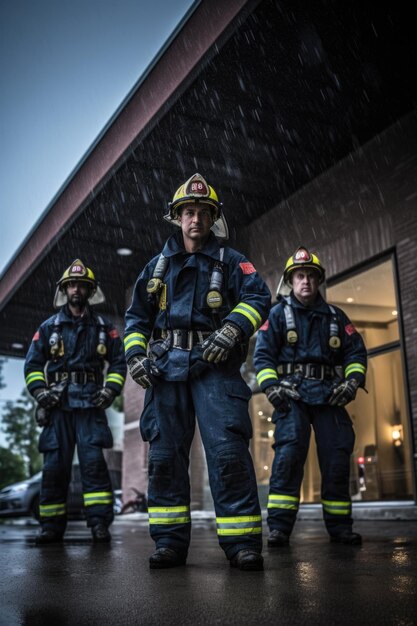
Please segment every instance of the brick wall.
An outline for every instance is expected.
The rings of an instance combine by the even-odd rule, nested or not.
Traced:
[[[417,441],[417,337],[416,314],[417,292],[417,114],[413,114],[397,123],[377,138],[353,154],[287,200],[270,211],[250,226],[245,236],[250,243],[248,249],[249,257],[268,282],[274,297],[286,260],[300,244],[316,252],[326,269],[328,279],[394,249],[397,260],[400,308],[405,344],[407,379],[410,397],[411,423],[415,441]],[[413,455],[417,471],[417,456]]]

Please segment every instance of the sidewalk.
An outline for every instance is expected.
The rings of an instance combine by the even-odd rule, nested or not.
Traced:
[[[241,572],[230,567],[218,545],[212,511],[194,512],[190,551],[186,566],[169,570],[149,570],[148,558],[154,548],[148,532],[147,514],[131,514],[117,517],[112,527],[113,540],[111,545],[94,545],[84,522],[70,522],[63,544],[40,547],[34,545],[37,524],[0,524],[0,548],[3,566],[0,570],[0,626],[56,626],[167,626],[179,624],[186,626],[234,625],[239,626],[337,626],[375,625],[410,626],[417,623],[417,524],[415,520],[357,520],[354,528],[364,536],[363,546],[347,546],[330,543],[322,521],[298,519],[288,549],[264,549],[265,568],[263,572]]]

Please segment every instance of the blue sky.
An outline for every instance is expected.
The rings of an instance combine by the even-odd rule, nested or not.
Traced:
[[[1,0],[0,5],[0,140],[1,144],[0,161],[0,274],[4,270],[15,252],[95,139],[194,2],[190,0]],[[22,361],[9,360],[4,370],[6,389],[0,391],[0,409],[3,404],[2,400],[18,396],[23,388]]]

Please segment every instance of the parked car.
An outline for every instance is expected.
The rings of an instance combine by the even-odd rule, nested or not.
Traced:
[[[26,516],[31,516],[39,520],[39,496],[40,494],[42,471],[29,478],[20,482],[12,484],[3,488],[0,492],[0,518],[6,518]],[[69,519],[84,519],[83,498],[80,481],[72,480],[69,487],[67,503],[67,513]],[[120,514],[122,506],[121,494],[121,490],[118,489],[114,491],[114,510],[115,514]]]
[[[39,472],[30,478],[20,482],[12,484],[3,488],[0,492],[0,517],[15,517],[33,515],[37,520],[39,516],[39,497],[42,472]]]

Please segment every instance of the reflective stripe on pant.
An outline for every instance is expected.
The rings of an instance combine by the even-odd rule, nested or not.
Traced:
[[[294,525],[298,509],[301,483],[303,478],[304,466],[309,448],[311,425],[314,429],[319,463],[322,477],[321,492],[323,508],[323,515],[327,529],[330,534],[336,534],[352,526],[351,503],[349,488],[350,459],[354,445],[354,434],[350,418],[344,408],[325,405],[308,405],[304,403],[291,401],[288,412],[274,411],[275,431],[275,454],[271,474],[268,504],[268,524],[271,530],[278,529],[290,535]]]
[[[190,446],[194,435],[196,414],[207,460],[210,485],[215,507],[219,542],[229,559],[240,549],[247,547],[261,548],[261,518],[255,474],[248,446],[252,431],[248,408],[250,391],[239,374],[227,377],[220,375],[216,370],[208,369],[202,375],[188,382],[176,382],[162,381],[154,388],[147,390],[144,410],[140,421],[141,433],[145,440],[150,441],[148,498],[151,535],[158,547],[167,546],[186,552],[190,541],[191,518],[189,510],[190,500],[190,488],[188,471]]]
[[[100,522],[109,525],[113,519],[113,495],[110,479],[102,449],[112,443],[107,424],[103,412],[97,409],[86,409],[69,412],[57,409],[52,411],[50,424],[42,431],[39,443],[39,449],[44,455],[44,461],[40,499],[40,521],[42,526],[53,529],[60,533],[64,532],[66,525],[66,504],[68,489],[71,478],[72,462],[76,443],[84,496],[85,513],[89,527]]]

